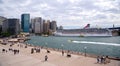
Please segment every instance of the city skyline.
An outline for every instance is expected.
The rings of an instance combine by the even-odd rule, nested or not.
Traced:
[[[96,27],[96,24],[99,27],[112,27],[114,23],[115,27],[119,27],[120,25],[120,1],[118,0],[105,0],[107,1],[102,0],[96,1],[98,0],[56,0],[52,1],[48,0],[33,0],[35,1],[29,0],[25,0],[27,1],[22,0],[18,1],[14,0],[0,0],[0,16],[3,16],[9,18],[19,18],[20,20],[20,15],[23,13],[30,13],[31,18],[38,17],[43,17],[44,19],[53,20],[57,21],[57,25],[59,26],[62,25],[66,28],[83,28],[87,23],[91,24],[91,27]]]

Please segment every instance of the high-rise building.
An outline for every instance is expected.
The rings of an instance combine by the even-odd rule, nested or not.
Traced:
[[[52,21],[50,24],[50,29],[54,32],[55,32],[57,27],[56,22],[57,21]]]
[[[34,33],[35,32],[34,28],[35,30],[35,22],[33,18],[31,20],[31,32]]]
[[[30,14],[22,14],[21,17],[21,27],[23,32],[29,32],[30,28]]]
[[[0,25],[2,25],[3,21],[7,19],[7,18],[0,16]]]
[[[35,33],[39,33],[42,34],[43,32],[43,22],[41,17],[37,17],[35,18],[34,19],[34,31]]]
[[[35,32],[33,33],[38,33],[36,34],[40,33],[40,23],[39,22],[35,22],[35,26],[34,30]]]
[[[3,25],[4,20],[8,19],[7,18],[0,16],[0,33],[2,33],[2,23]]]
[[[20,33],[20,28],[19,19],[12,18],[14,19],[8,19],[3,22],[2,29],[3,32],[7,32],[11,34],[12,35],[16,35]]]
[[[43,29],[44,27],[44,33],[48,33],[50,28],[50,20],[44,21],[46,20],[43,20],[44,24],[43,27],[44,25]]]
[[[46,31],[45,28],[46,30],[45,25],[46,27],[46,21],[47,20],[43,19],[43,33],[47,32]]]

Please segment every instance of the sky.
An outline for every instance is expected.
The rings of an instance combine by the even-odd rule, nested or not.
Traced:
[[[112,27],[114,23],[115,27],[120,27],[120,0],[0,0],[0,16],[3,16],[9,18],[19,18],[20,20],[21,14],[26,13],[30,13],[31,18],[38,17],[42,17],[43,19],[50,20],[56,20],[58,26],[62,25],[63,26],[66,28],[82,28],[87,24],[89,23],[91,26],[92,27]]]

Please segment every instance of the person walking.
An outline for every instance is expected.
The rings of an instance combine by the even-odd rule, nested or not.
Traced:
[[[2,49],[2,53],[6,52],[5,51],[5,49]]]
[[[104,65],[106,61],[106,57],[104,56],[103,56],[103,61]]]
[[[97,56],[97,63],[100,63],[100,58],[101,57]]]
[[[62,56],[64,56],[64,51],[62,51]]]
[[[31,52],[32,55],[34,53],[34,49],[32,47]]]
[[[48,59],[48,56],[46,54],[45,56],[45,61],[49,60]]]

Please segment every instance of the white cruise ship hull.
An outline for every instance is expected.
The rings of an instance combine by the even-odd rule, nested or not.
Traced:
[[[99,29],[95,28],[92,28],[88,29],[71,29],[67,30],[69,29],[65,30],[59,30],[54,33],[55,36],[112,36],[112,32],[110,30],[106,29]]]
[[[112,36],[112,34],[66,34],[58,33],[53,34],[56,36],[77,36],[75,37],[79,36],[83,37],[86,36]]]

